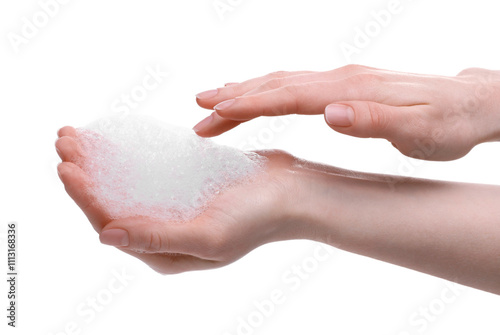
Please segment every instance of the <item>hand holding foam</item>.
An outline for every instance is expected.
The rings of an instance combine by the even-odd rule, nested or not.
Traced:
[[[86,127],[75,130],[84,154],[78,162],[93,184],[93,192],[99,203],[108,209],[111,218],[122,218],[136,216],[145,216],[166,220],[185,221],[190,220],[200,214],[214,196],[226,187],[248,179],[262,168],[265,158],[251,152],[246,153],[230,147],[218,145],[209,140],[201,138],[189,130],[165,124],[146,116],[126,115],[101,119]]]
[[[190,131],[166,125],[142,116],[104,118],[84,128],[65,127],[60,130],[56,148],[63,161],[57,169],[67,192],[84,212],[100,236],[101,242],[112,245],[142,260],[158,272],[170,273],[219,267],[234,261],[261,244],[293,237],[292,231],[297,227],[289,222],[291,211],[298,207],[292,202],[295,177],[289,169],[295,159],[286,153],[274,151],[255,153],[246,153],[199,138]]]

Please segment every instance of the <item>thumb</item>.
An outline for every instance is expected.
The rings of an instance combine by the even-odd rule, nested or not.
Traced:
[[[99,236],[101,243],[139,252],[154,253],[160,253],[164,252],[173,253],[177,253],[196,254],[200,247],[204,246],[206,239],[203,235],[206,229],[201,228],[195,219],[190,222],[180,223],[156,221],[150,218],[144,217],[131,217],[133,218],[118,219],[110,222],[101,231]]]
[[[408,131],[403,127],[408,127],[412,124],[406,121],[411,114],[408,112],[414,107],[408,106],[397,107],[368,101],[350,101],[346,102],[340,102],[328,105],[325,109],[325,120],[332,129],[338,132],[357,137],[368,137],[385,138],[392,142],[396,139],[401,131]]]

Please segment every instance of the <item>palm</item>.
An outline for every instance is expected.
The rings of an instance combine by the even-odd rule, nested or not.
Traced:
[[[114,220],[108,215],[108,211],[93,199],[89,178],[75,163],[83,153],[77,141],[75,128],[65,127],[58,132],[59,138],[56,144],[58,153],[63,161],[57,169],[67,192],[82,210],[98,233],[117,227],[124,228],[129,232],[130,240],[129,246],[119,248],[123,251],[140,259],[157,271],[163,273],[175,273],[189,270],[219,267],[234,261],[260,245],[283,237],[277,234],[276,224],[284,220],[282,216],[284,203],[282,195],[286,193],[286,183],[282,172],[291,165],[293,158],[286,153],[274,151],[259,152],[268,158],[265,171],[256,176],[251,182],[239,184],[226,189],[214,199],[207,210],[189,223],[175,224],[146,217],[134,217]]]

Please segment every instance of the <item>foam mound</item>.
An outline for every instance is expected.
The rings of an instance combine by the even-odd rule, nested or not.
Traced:
[[[113,219],[135,216],[144,216],[173,221],[188,221],[200,214],[215,196],[226,188],[237,183],[247,181],[263,168],[266,159],[258,154],[216,144],[210,140],[199,137],[191,130],[165,124],[153,118],[142,115],[120,115],[100,119],[82,128],[77,128],[77,136],[84,153],[82,159],[78,163],[91,179],[93,194],[99,203],[107,210]]]

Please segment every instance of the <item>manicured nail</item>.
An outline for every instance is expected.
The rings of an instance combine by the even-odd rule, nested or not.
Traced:
[[[56,170],[57,170],[57,173],[60,180],[62,181],[62,179],[61,174],[59,170],[59,165],[62,163],[59,163]]]
[[[196,133],[197,132],[201,130],[207,126],[211,123],[214,117],[213,116],[213,112],[212,114],[201,121],[193,127],[193,129]]]
[[[129,236],[127,231],[122,229],[108,229],[110,230],[103,231],[100,235],[100,241],[101,243],[113,246],[120,247],[124,247],[129,245]]]
[[[354,121],[354,111],[350,106],[338,104],[331,104],[326,107],[325,112],[325,117],[328,124],[335,126],[347,127],[352,125]]]
[[[211,90],[205,91],[196,95],[197,98],[200,99],[209,99],[215,97],[218,93],[218,89],[213,89],[215,90]]]
[[[223,110],[228,108],[235,103],[235,99],[231,99],[222,102],[216,105],[214,108],[216,111]]]

